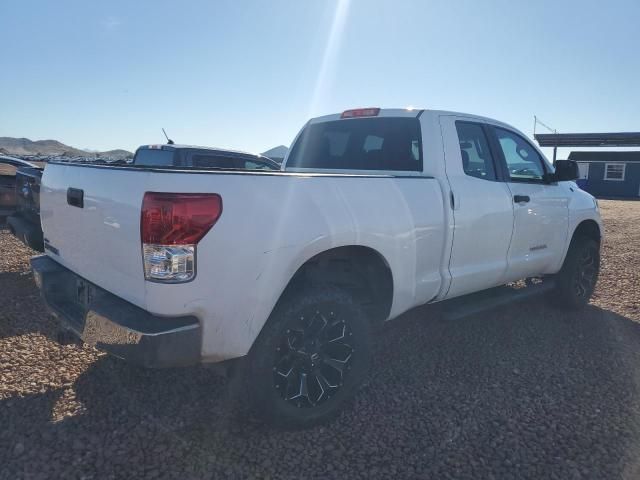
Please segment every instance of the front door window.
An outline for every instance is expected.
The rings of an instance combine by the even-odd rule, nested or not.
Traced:
[[[544,162],[533,146],[520,136],[510,131],[500,128],[495,128],[496,135],[504,156],[510,181],[515,182],[531,182],[542,183],[545,172]]]

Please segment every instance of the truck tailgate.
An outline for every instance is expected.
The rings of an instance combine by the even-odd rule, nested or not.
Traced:
[[[51,164],[46,167],[42,182],[41,195],[41,216],[47,254],[66,267],[93,283],[143,308],[145,301],[145,285],[141,253],[140,224],[141,204],[145,189],[145,172],[135,172],[117,169],[85,167],[80,168],[72,165]],[[72,198],[68,198],[71,189]]]

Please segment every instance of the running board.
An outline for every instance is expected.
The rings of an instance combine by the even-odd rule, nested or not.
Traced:
[[[518,288],[511,287],[506,285],[475,293],[443,302],[443,317],[448,320],[453,320],[476,314],[502,306],[516,302],[527,300],[547,293],[555,287],[555,282],[548,278],[547,280],[524,287]]]

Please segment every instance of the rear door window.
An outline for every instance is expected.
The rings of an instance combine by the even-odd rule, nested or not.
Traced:
[[[457,121],[456,126],[460,148],[463,170],[467,175],[486,180],[496,180],[494,161],[483,127],[480,124]]]
[[[134,160],[134,165],[145,166],[174,166],[174,150],[148,149],[144,148],[139,150],[136,154]]]
[[[195,154],[190,155],[188,165],[199,168],[232,169],[261,170],[272,170],[276,169],[269,164],[256,159],[254,160],[250,157],[224,155],[220,154],[207,154],[205,153],[199,154]]]
[[[244,167],[245,169],[254,170],[274,170],[274,167],[272,167],[268,164],[260,162],[254,162],[249,160],[245,160],[247,161],[244,161]]]
[[[195,154],[191,156],[192,165],[193,167],[206,168],[233,169],[242,168],[239,159],[217,155]]]
[[[308,125],[297,140],[289,156],[287,167],[292,168],[369,170],[410,171],[422,171],[423,163],[419,120],[415,118],[389,117],[377,117],[339,120]]]

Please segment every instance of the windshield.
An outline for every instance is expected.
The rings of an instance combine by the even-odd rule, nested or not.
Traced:
[[[415,118],[400,118],[363,118],[347,120],[341,120],[312,124],[306,127],[295,144],[287,162],[287,168],[334,169],[365,170],[422,171],[422,159],[419,121]]]

